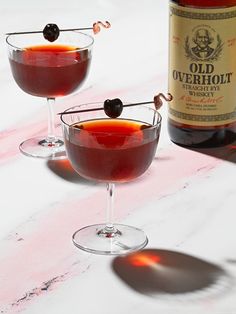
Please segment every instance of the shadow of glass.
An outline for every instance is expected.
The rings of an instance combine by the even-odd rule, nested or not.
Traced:
[[[67,181],[74,183],[82,182],[84,184],[89,185],[93,185],[95,184],[91,181],[85,179],[78,174],[72,167],[68,159],[64,159],[60,160],[51,160],[47,161],[47,167],[55,174],[61,178]]]
[[[165,250],[151,249],[147,249],[129,255],[116,257],[113,261],[112,268],[122,281],[126,283],[129,287],[142,294],[160,299],[166,298],[186,300],[190,299],[192,301],[204,296],[210,296],[223,293],[232,288],[233,281],[227,272],[223,268],[192,256],[177,252]]]

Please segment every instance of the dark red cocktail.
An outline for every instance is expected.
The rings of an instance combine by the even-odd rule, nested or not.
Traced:
[[[103,104],[91,104],[79,106],[69,109],[61,116],[66,150],[68,158],[73,168],[83,177],[97,181],[106,182],[108,195],[107,219],[106,223],[92,225],[84,227],[75,232],[72,238],[75,245],[80,248],[86,251],[99,254],[121,254],[141,249],[147,244],[147,237],[143,231],[134,227],[121,224],[113,224],[113,201],[115,182],[124,182],[132,180],[142,175],[148,168],[154,158],[159,139],[161,124],[161,116],[157,111],[147,107],[123,107],[117,118],[108,118],[110,110],[104,112],[103,108],[107,102]],[[113,105],[118,103],[112,101]]]
[[[59,31],[59,36],[54,38],[51,42],[51,37],[40,32],[13,33],[7,36],[6,40],[8,47],[8,56],[13,76],[15,81],[22,90],[27,93],[35,96],[47,98],[48,110],[48,132],[47,136],[41,136],[30,138],[22,142],[19,147],[22,153],[28,156],[49,159],[58,159],[67,158],[63,141],[60,136],[56,136],[53,109],[56,98],[74,93],[81,85],[87,76],[92,55],[93,37],[87,34],[75,31]]]
[[[159,134],[153,136],[153,130],[150,125],[144,122],[124,119],[100,119],[81,122],[69,127],[69,134],[65,139],[65,143],[68,156],[75,170],[84,177],[95,180],[109,182],[121,182],[131,180],[141,175],[150,165],[156,150]]]
[[[90,62],[90,58],[88,50],[78,51],[80,49],[72,46],[53,44],[55,45],[43,45],[28,47],[26,49],[14,52],[12,58],[9,59],[14,79],[21,89],[30,94],[42,97],[52,97],[64,96],[73,93],[80,85],[86,77]]]

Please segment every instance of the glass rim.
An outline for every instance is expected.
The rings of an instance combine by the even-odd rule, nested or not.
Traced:
[[[94,41],[94,37],[86,33],[78,31],[74,30],[76,31],[69,31],[66,33],[73,33],[77,34],[82,35],[90,39],[91,41],[90,43],[82,47],[78,47],[77,49],[74,49],[66,51],[57,52],[58,54],[63,53],[63,54],[78,51],[84,50],[89,48],[93,45]],[[41,34],[39,33],[28,33],[23,34],[10,34],[6,36],[5,40],[8,46],[9,46],[18,50],[24,50],[28,47],[19,47],[11,43],[10,44],[9,38],[17,37],[22,36]],[[51,45],[56,44],[56,41],[52,42],[46,42],[46,38],[45,41],[45,46],[46,44]],[[43,36],[43,32],[42,31],[42,36]],[[57,44],[60,45],[60,44],[61,43]],[[43,38],[45,37],[41,37]]]
[[[140,108],[145,108],[151,111],[158,116],[157,122],[153,125],[153,124],[145,130],[151,130],[157,128],[161,125],[162,119],[162,117],[159,111],[146,105],[136,106]],[[64,112],[72,111],[76,108],[82,107],[83,106],[99,104],[103,104],[103,102],[93,102],[91,103],[86,103],[79,105],[74,106],[67,109]],[[74,124],[68,124],[63,118],[63,112],[60,116],[60,121],[61,119],[62,124],[72,129],[74,129],[78,130],[78,128],[74,127]],[[120,119],[127,120],[139,121],[144,122],[144,121],[129,118],[125,119],[126,118],[120,118]],[[106,134],[110,132],[108,132],[100,131],[96,131],[96,133],[101,134]],[[119,119],[119,118],[120,117],[115,118],[111,118],[107,116],[107,119],[115,119],[113,120]],[[89,121],[87,120],[80,120],[82,121],[78,121],[78,122]],[[79,113],[70,113],[73,114],[81,114]],[[133,107],[126,107],[130,109]],[[92,121],[92,116],[91,119]]]

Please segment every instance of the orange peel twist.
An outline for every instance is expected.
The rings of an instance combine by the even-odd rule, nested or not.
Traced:
[[[162,94],[164,93],[159,93],[158,95],[154,96],[154,103],[156,110],[157,110],[161,108],[163,104],[163,100],[161,99],[163,99],[168,102],[172,101],[173,97],[170,93],[167,93],[167,95]]]
[[[96,21],[98,22],[93,23],[93,30],[94,34],[96,34],[100,32],[101,28],[101,26],[104,28],[110,28],[111,26],[111,25],[108,21],[104,21],[106,22],[104,23],[100,21]]]

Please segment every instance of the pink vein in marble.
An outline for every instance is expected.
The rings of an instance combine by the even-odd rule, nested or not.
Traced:
[[[81,199],[75,198],[65,199],[64,203],[51,206],[45,209],[24,223],[7,238],[0,242],[0,275],[1,279],[0,300],[0,308],[3,313],[14,313],[24,308],[40,296],[56,288],[63,281],[78,275],[89,267],[89,254],[82,252],[74,247],[71,241],[71,236],[74,231],[83,226],[104,221],[104,211],[106,198],[105,187],[99,185],[91,187],[91,194]],[[132,212],[135,216],[135,210],[144,207],[146,202],[152,199],[156,200],[169,190],[177,189],[184,185],[185,181],[196,176],[205,176],[222,162],[218,159],[172,145],[167,149],[160,151],[150,168],[143,177],[131,183],[117,186],[118,198],[115,203],[116,221],[120,221]]]
[[[20,152],[19,149],[19,145],[25,140],[31,137],[38,136],[44,132],[46,135],[45,131],[46,132],[45,122],[39,122],[30,125],[28,124],[24,126],[21,125],[21,126],[16,129],[11,129],[0,133],[0,144],[1,148],[0,155],[0,163],[3,163],[9,161],[9,159],[16,157]]]

